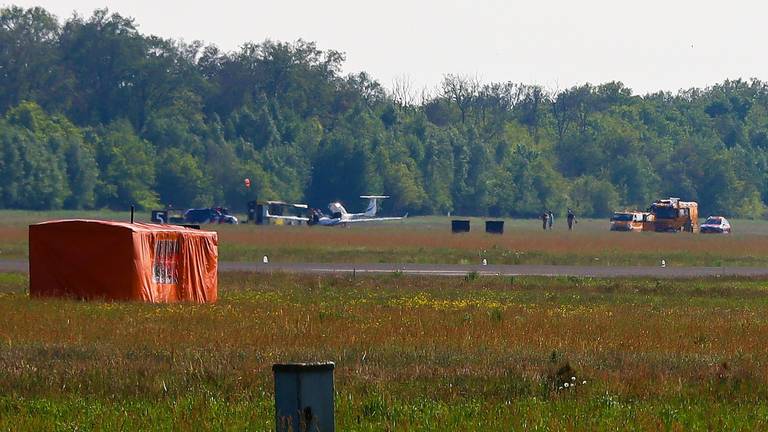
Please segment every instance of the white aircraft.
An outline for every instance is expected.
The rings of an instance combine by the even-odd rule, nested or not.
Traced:
[[[308,207],[306,204],[292,204],[280,201],[267,201],[266,204],[262,206],[263,217],[275,221],[282,221],[279,223],[294,224],[308,223],[310,219],[309,217],[301,216],[290,216],[282,215],[283,209],[290,209],[297,213],[306,214]],[[280,214],[271,214],[269,209],[279,210]]]
[[[364,213],[348,213],[342,204],[338,202],[330,203],[328,207],[331,213],[330,217],[318,211],[314,213],[309,223],[324,226],[330,226],[343,225],[353,223],[358,223],[401,220],[406,218],[407,214],[402,217],[374,217],[378,211],[378,201],[389,198],[389,196],[373,195],[365,195],[359,197],[370,201]]]

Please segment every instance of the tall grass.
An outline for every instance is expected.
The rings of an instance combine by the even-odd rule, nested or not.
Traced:
[[[272,426],[271,364],[282,361],[332,360],[336,362],[338,430],[379,430],[638,429],[765,429],[768,416],[768,379],[763,370],[768,353],[768,283],[749,279],[665,280],[598,280],[586,278],[430,278],[401,276],[369,277],[227,274],[221,280],[221,301],[215,305],[104,303],[28,299],[25,275],[0,277],[0,395],[0,429],[190,429],[270,430]],[[571,375],[576,377],[577,386],[560,389]]]

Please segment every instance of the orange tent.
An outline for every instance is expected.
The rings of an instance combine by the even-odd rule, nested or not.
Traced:
[[[215,302],[217,298],[217,233],[176,226],[90,220],[60,220],[31,225],[29,231],[30,295],[37,297],[68,297],[81,299],[136,300],[156,303],[185,301],[203,303]]]

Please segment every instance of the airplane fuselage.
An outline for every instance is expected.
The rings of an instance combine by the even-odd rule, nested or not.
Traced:
[[[361,198],[369,199],[369,204],[364,213],[348,213],[342,204],[338,202],[333,202],[328,205],[328,209],[332,214],[329,216],[316,211],[315,219],[310,223],[324,226],[332,226],[345,225],[351,223],[386,221],[403,219],[401,217],[391,218],[377,218],[376,214],[378,210],[378,200],[385,199],[389,196],[361,196]]]

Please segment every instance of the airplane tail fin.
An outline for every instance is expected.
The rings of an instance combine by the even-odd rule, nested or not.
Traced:
[[[377,214],[378,208],[377,199],[373,198],[371,198],[364,214],[367,217],[373,217]]]
[[[380,200],[389,198],[389,196],[377,195],[364,195],[359,198],[369,199],[369,203],[363,216],[370,217],[375,217],[378,211],[378,201]]]

